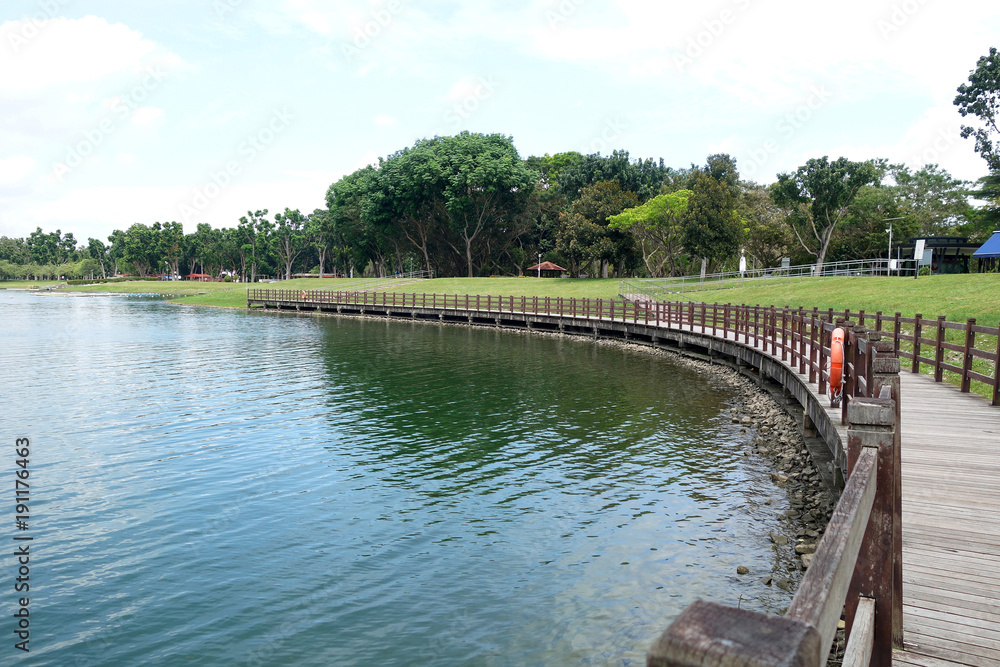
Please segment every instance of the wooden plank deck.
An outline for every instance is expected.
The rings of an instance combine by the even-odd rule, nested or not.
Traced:
[[[1000,667],[1000,410],[978,395],[964,394],[954,385],[934,382],[932,377],[903,370],[900,374],[902,441],[903,599],[904,650],[894,651],[894,664],[909,667],[944,667],[952,665]],[[835,423],[839,424],[839,409],[831,409],[827,397],[821,397],[825,409]],[[700,327],[684,327],[700,334]],[[809,385],[810,393],[817,394],[815,385]],[[841,435],[846,443],[846,427]]]
[[[895,652],[895,664],[934,667],[942,665],[1000,666],[1000,409],[951,385],[935,382],[928,376],[905,372],[901,374],[902,432],[904,651]]]

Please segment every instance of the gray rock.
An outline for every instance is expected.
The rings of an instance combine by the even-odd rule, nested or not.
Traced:
[[[738,566],[737,569],[737,574],[742,575],[748,574],[749,573],[749,569],[747,567],[743,566]]]

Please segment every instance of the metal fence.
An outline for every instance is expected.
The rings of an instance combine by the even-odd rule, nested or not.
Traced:
[[[813,278],[860,276],[913,275],[915,264],[914,260],[903,260],[890,269],[888,259],[860,260],[824,263],[820,270],[813,264],[708,274],[677,277],[630,280],[622,280],[619,287],[619,296],[631,300],[657,300],[667,296],[697,291],[724,289],[771,282]]]

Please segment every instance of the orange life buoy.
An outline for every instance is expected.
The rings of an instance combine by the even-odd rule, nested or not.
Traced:
[[[830,348],[830,359],[829,382],[831,405],[833,408],[839,406],[842,398],[842,393],[844,358],[844,344],[845,330],[839,327],[832,332]]]

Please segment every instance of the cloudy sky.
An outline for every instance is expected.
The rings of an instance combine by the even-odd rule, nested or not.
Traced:
[[[424,137],[468,131],[511,135],[522,156],[571,151],[608,153],[617,148],[684,168],[716,152],[731,153],[744,177],[766,184],[812,157],[887,158],[917,166],[936,162],[959,178],[975,179],[985,174],[984,163],[958,134],[961,119],[952,103],[957,88],[991,46],[1000,46],[1000,3],[990,1],[879,0],[816,2],[773,0],[709,0],[702,2],[599,0],[173,0],[158,3],[91,0],[3,0],[0,11],[0,235],[25,236],[37,227],[74,233],[81,242],[139,222],[180,221],[189,232],[200,222],[233,227],[247,210],[321,207],[330,182]]]

